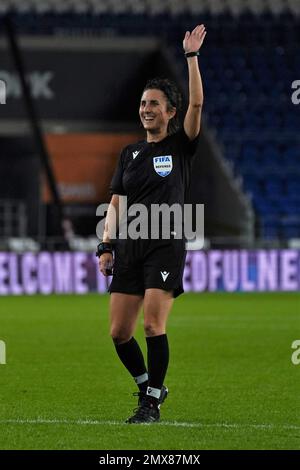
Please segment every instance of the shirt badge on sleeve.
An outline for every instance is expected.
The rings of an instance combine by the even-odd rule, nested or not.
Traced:
[[[166,156],[161,156],[153,157],[153,165],[156,172],[159,176],[164,177],[168,176],[171,172],[173,168],[172,157],[171,155],[164,155]]]

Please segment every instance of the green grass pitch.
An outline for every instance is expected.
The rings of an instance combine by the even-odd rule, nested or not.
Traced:
[[[293,365],[291,361],[293,340],[300,339],[300,295],[296,293],[248,294],[219,294],[187,294],[176,300],[169,320],[170,364],[166,382],[171,392],[161,409],[161,423],[152,425],[125,425],[124,421],[136,405],[136,400],[132,395],[136,388],[134,382],[118,359],[108,333],[108,295],[66,296],[5,297],[0,299],[0,339],[6,342],[7,364],[0,366],[0,449],[146,449],[184,450],[193,449],[300,449],[300,365]],[[136,336],[145,351],[141,316]]]

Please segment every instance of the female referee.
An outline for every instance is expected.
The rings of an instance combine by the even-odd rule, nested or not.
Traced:
[[[113,277],[109,290],[111,294],[110,305],[111,334],[118,356],[134,379],[139,389],[138,396],[138,406],[131,417],[127,419],[126,423],[152,423],[160,420],[160,406],[168,394],[168,389],[163,385],[169,362],[169,350],[166,332],[166,324],[174,299],[183,292],[182,279],[186,251],[184,238],[175,240],[170,234],[170,239],[116,239],[113,244],[111,238],[113,219],[111,215],[112,211],[118,212],[121,197],[126,195],[128,208],[136,203],[144,204],[149,210],[152,204],[184,204],[185,185],[191,156],[195,152],[197,140],[200,129],[203,95],[202,82],[198,64],[198,55],[206,34],[204,25],[199,25],[191,32],[187,31],[183,41],[183,47],[188,66],[189,88],[189,103],[182,128],[178,123],[178,114],[181,98],[175,85],[167,79],[152,79],[146,85],[140,101],[139,116],[146,133],[146,139],[123,149],[111,185],[112,197],[106,218],[103,240],[98,246],[97,253],[101,273],[106,276],[110,274],[113,265]],[[147,368],[140,348],[133,336],[139,311],[143,303],[144,328],[147,346]]]

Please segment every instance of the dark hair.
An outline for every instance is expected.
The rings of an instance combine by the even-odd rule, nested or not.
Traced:
[[[167,102],[167,108],[169,112],[174,108],[176,108],[176,113],[174,117],[169,121],[168,128],[168,134],[173,134],[179,129],[180,125],[179,114],[181,110],[182,104],[182,97],[175,83],[167,79],[159,78],[149,79],[144,88],[143,92],[149,89],[156,89],[161,90],[164,94],[166,98]]]

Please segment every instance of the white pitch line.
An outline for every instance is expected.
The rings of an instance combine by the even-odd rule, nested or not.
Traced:
[[[260,424],[228,423],[198,423],[176,422],[167,422],[154,423],[158,426],[192,428],[214,428],[237,429],[241,428],[260,429],[275,429],[277,428],[289,430],[300,430],[300,425],[282,424]],[[10,424],[37,425],[41,424],[52,425],[50,424],[59,425],[90,425],[95,426],[99,425],[120,426],[127,426],[129,425],[122,421],[110,421],[88,420],[75,420],[53,419],[45,419],[40,418],[36,419],[14,419],[0,420],[0,424]]]

